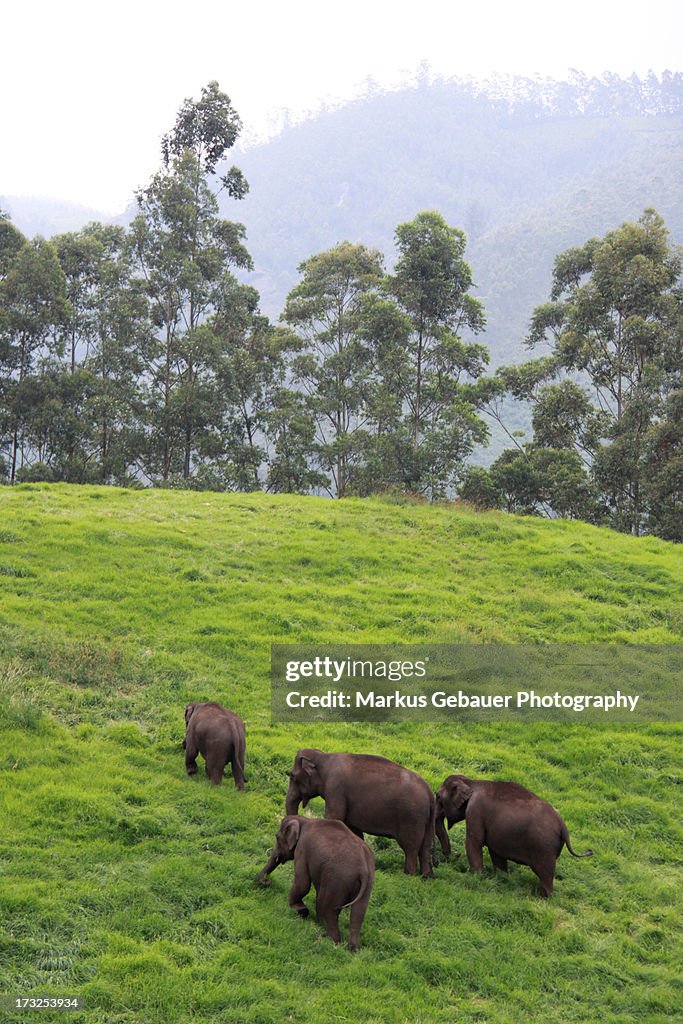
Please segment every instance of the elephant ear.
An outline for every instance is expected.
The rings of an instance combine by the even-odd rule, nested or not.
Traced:
[[[196,707],[196,702],[191,702],[186,706],[185,713],[185,720],[187,726],[191,717]]]
[[[316,768],[315,762],[303,756],[301,758],[301,766],[306,774],[309,778],[311,777]]]
[[[452,802],[454,809],[458,809],[470,799],[473,791],[471,786],[463,780],[459,780],[453,785],[452,798]],[[451,826],[449,818],[449,829]]]
[[[295,818],[291,818],[285,825],[283,833],[283,838],[286,849],[291,853],[293,853],[299,839],[300,833],[300,822]]]

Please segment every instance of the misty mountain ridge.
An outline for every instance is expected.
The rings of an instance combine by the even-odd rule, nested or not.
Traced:
[[[486,81],[432,79],[424,68],[410,87],[384,92],[372,87],[359,99],[286,127],[271,140],[232,155],[251,185],[244,201],[223,200],[223,215],[245,224],[255,270],[247,279],[260,291],[262,310],[277,321],[302,259],[346,240],[379,248],[392,266],[394,228],[425,208],[439,210],[449,223],[465,230],[477,294],[486,307],[487,329],[480,339],[489,347],[493,365],[522,359],[526,328],[533,308],[548,297],[553,260],[558,253],[638,217],[651,205],[663,216],[674,241],[683,241],[683,77],[680,73],[624,79],[608,74],[596,80],[573,72],[568,82],[502,76]],[[29,235],[76,230],[91,220],[122,223],[134,216],[135,204],[116,219],[75,204],[9,197],[0,201],[18,227]]]

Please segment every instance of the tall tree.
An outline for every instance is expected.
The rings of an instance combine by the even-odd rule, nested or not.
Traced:
[[[528,343],[531,348],[546,343],[552,351],[528,390],[518,381],[518,396],[530,398],[534,409],[534,444],[575,449],[589,466],[598,494],[607,506],[609,521],[618,529],[638,533],[644,528],[648,515],[642,483],[648,460],[648,440],[653,426],[662,417],[668,396],[680,389],[683,370],[683,295],[680,253],[670,245],[668,232],[659,214],[647,209],[637,223],[627,223],[600,239],[592,239],[583,246],[560,254],[555,263],[551,301],[534,311]]]
[[[683,390],[676,390],[666,400],[662,416],[657,423],[651,426],[646,436],[646,459],[643,477],[643,497],[648,516],[647,530],[667,540],[683,542]]]
[[[464,259],[466,240],[463,232],[448,225],[441,215],[427,210],[396,229],[396,242],[399,255],[393,275],[388,279],[388,289],[408,316],[411,329],[406,351],[407,361],[394,378],[405,412],[403,428],[397,435],[396,461],[401,467],[401,486],[429,493],[433,497],[443,495],[454,483],[475,443],[485,440],[487,432],[468,396],[466,385],[479,378],[489,359],[484,345],[463,342],[461,334],[466,331],[477,335],[485,326],[483,306],[469,292],[473,282],[470,268]]]
[[[531,404],[533,438],[523,445],[508,431],[518,450],[504,453],[507,465],[517,467],[520,486],[514,499],[529,503],[527,481],[533,477],[534,497],[529,510],[606,522],[616,528],[636,534],[646,530],[677,540],[676,516],[681,502],[680,435],[676,423],[683,372],[683,295],[680,252],[671,246],[662,218],[648,209],[636,224],[628,223],[600,238],[556,257],[550,302],[534,310],[527,346],[547,345],[550,353],[518,366],[500,368],[494,377],[477,383],[481,405],[501,422],[500,397],[507,394]],[[489,472],[470,473],[463,493],[494,505],[500,502],[496,463]]]
[[[319,468],[330,476],[329,491],[340,498],[353,491],[354,477],[363,463],[365,445],[368,437],[365,401],[370,369],[370,351],[361,331],[363,300],[383,279],[382,257],[380,253],[363,245],[344,242],[332,249],[309,258],[300,265],[301,280],[288,295],[283,318],[298,334],[300,346],[291,364],[293,381],[305,394],[316,425],[316,452]]]
[[[218,306],[232,267],[251,268],[251,260],[243,244],[244,226],[220,218],[216,193],[224,187],[233,198],[241,198],[248,189],[245,180],[235,167],[220,178],[216,173],[217,164],[237,139],[241,123],[228,98],[213,81],[204,89],[199,101],[186,100],[162,145],[163,168],[137,197],[140,213],[131,226],[135,260],[145,280],[158,342],[149,374],[149,450],[144,464],[147,475],[167,482],[177,475],[189,481],[199,440],[211,424],[213,401],[210,392],[218,343],[206,322]]]
[[[33,404],[30,394],[35,391],[33,375],[57,357],[59,350],[59,334],[70,313],[66,295],[66,282],[55,251],[52,245],[39,237],[17,248],[0,283],[0,344],[3,353],[2,368],[2,393],[4,410],[0,427],[0,436],[8,453],[8,475],[11,483],[15,482],[18,469],[32,457],[26,443],[30,422],[29,411]]]
[[[96,428],[92,443],[94,477],[99,482],[123,484],[138,476],[140,455],[144,448],[143,396],[141,383],[153,346],[150,336],[150,324],[143,282],[133,274],[131,247],[126,233],[119,227],[93,224],[86,229],[101,247],[93,322],[93,335],[84,362],[84,368],[96,378],[97,384],[92,405],[93,418]]]
[[[13,260],[25,243],[26,239],[20,230],[13,225],[8,214],[0,209],[0,280],[5,277],[10,267]]]
[[[68,354],[70,372],[74,373],[79,359],[83,360],[94,337],[95,321],[96,292],[104,253],[103,245],[94,232],[87,229],[58,235],[51,240],[56,250],[66,280],[67,296],[70,306],[70,315],[64,328],[65,348]]]
[[[282,374],[281,335],[258,310],[259,297],[255,289],[228,278],[218,300],[216,311],[206,324],[213,340],[214,352],[206,395],[210,407],[206,417],[206,427],[197,445],[198,484],[205,487],[246,491],[260,489],[264,483],[268,420],[273,395]]]

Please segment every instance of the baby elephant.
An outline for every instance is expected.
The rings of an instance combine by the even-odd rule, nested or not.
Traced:
[[[215,786],[222,782],[225,765],[230,761],[235,786],[242,791],[245,787],[244,765],[246,745],[245,726],[240,717],[216,702],[194,702],[187,705],[185,712],[186,732],[183,747],[186,751],[185,762],[188,775],[196,774],[198,770],[196,760],[197,754],[201,753],[205,760],[205,772]]]
[[[548,897],[552,894],[556,862],[564,845],[575,858],[592,856],[592,849],[578,855],[572,848],[566,824],[558,813],[550,804],[519,784],[513,782],[473,780],[461,775],[452,775],[446,778],[436,795],[436,815],[435,830],[446,858],[450,853],[450,843],[444,824],[444,816],[450,829],[454,823],[466,819],[466,853],[471,870],[480,871],[483,867],[483,846],[487,846],[494,867],[507,872],[507,860],[529,866],[541,880],[541,897]]]
[[[324,924],[327,936],[337,943],[341,942],[338,919],[341,908],[350,907],[349,949],[356,952],[360,946],[360,932],[372,889],[375,871],[374,857],[368,845],[339,820],[309,818],[298,815],[290,815],[283,818],[276,839],[276,845],[267,863],[259,875],[260,884],[266,886],[270,884],[268,876],[278,864],[294,859],[294,879],[289,895],[289,904],[304,918],[310,913],[303,902],[312,882],[316,890],[316,919]]]

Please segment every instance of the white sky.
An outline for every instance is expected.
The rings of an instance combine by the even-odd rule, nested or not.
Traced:
[[[166,0],[9,0],[0,14],[0,102],[1,106],[0,195],[35,195],[69,199],[112,213],[122,210],[136,187],[144,185],[159,163],[159,142],[185,96],[198,96],[202,86],[214,78],[230,96],[248,131],[263,132],[283,107],[298,111],[315,108],[320,99],[351,96],[367,75],[392,85],[426,59],[437,73],[483,77],[495,71],[563,77],[571,67],[595,75],[607,69],[622,74],[682,70],[683,4],[680,0],[421,0],[361,0],[277,2],[270,0]]]

